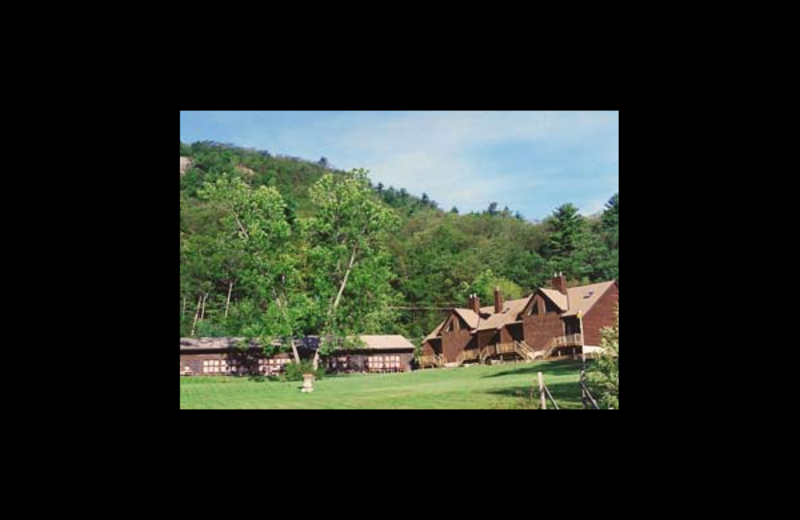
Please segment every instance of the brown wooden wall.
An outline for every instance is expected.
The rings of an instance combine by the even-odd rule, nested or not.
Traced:
[[[534,298],[534,302],[538,304],[539,314],[523,317],[523,328],[524,340],[529,346],[535,350],[545,350],[552,338],[564,335],[564,326],[558,312],[545,312],[547,307],[545,299],[541,294],[537,294]]]
[[[292,358],[289,354],[280,354],[270,357],[265,356],[261,351],[242,352],[215,351],[180,353],[180,370],[182,374],[186,366],[192,370],[192,375],[200,376],[211,375],[230,375],[235,376],[260,375],[276,375],[283,371],[283,363],[275,363],[275,360],[283,360],[288,363]],[[346,367],[346,372],[367,372],[370,366],[369,358],[399,357],[399,371],[406,371],[411,370],[411,364],[414,358],[414,353],[405,349],[399,350],[387,350],[364,352],[348,352],[331,356],[324,359],[325,366],[334,368],[336,364],[329,362],[333,359],[342,357],[347,358]],[[204,361],[226,362],[231,365],[236,364],[237,372],[215,373],[211,374],[204,372]],[[267,363],[266,367],[259,362],[262,360]],[[274,360],[271,365],[268,360]]]
[[[434,339],[427,341],[423,344],[422,355],[427,356],[431,356],[443,353],[442,352],[442,342],[440,338],[434,338]]]
[[[501,328],[499,339],[501,343],[510,343],[516,341],[524,341],[523,323],[514,323],[508,325],[502,329]]]
[[[328,371],[345,373],[354,372],[388,372],[395,371],[406,372],[412,370],[412,362],[415,356],[414,353],[406,350],[383,350],[369,352],[357,351],[341,352],[330,356],[325,359],[325,366]],[[397,359],[397,367],[394,366],[395,359]],[[379,362],[384,365],[380,367],[377,362]],[[389,362],[393,366],[386,366]],[[369,363],[371,358],[374,363]]]
[[[465,349],[469,347],[473,338],[468,329],[464,329],[452,332],[442,332],[442,352],[447,362],[455,362],[459,354]]]
[[[606,327],[613,326],[616,322],[615,312],[619,301],[619,292],[618,287],[615,283],[607,291],[594,305],[583,318],[584,338],[585,345],[592,346],[600,346],[601,340],[601,330]]]
[[[481,331],[477,333],[477,341],[473,347],[474,348],[482,349],[487,346],[497,344],[499,340],[499,336],[496,330],[492,329],[492,330]]]
[[[222,373],[209,374],[204,371],[204,362],[208,361],[221,362],[223,361],[232,366],[237,366],[237,371],[226,374],[229,375],[255,375],[262,373],[263,367],[260,367],[260,362],[271,359],[276,360],[287,360],[291,357],[287,354],[280,354],[270,357],[265,356],[261,350],[239,351],[232,352],[227,350],[218,350],[218,351],[184,352],[180,354],[180,370],[182,374],[185,368],[191,369],[193,375],[227,375]]]

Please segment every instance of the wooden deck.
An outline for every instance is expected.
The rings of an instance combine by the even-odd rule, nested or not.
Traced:
[[[477,362],[484,365],[491,358],[503,356],[515,355],[525,361],[530,361],[549,358],[561,348],[578,347],[582,346],[583,340],[581,333],[553,338],[548,344],[546,349],[541,351],[534,351],[527,343],[517,341],[486,346],[482,349],[468,349],[461,352],[454,363],[448,363],[442,354],[419,357],[419,363],[422,368],[428,368],[450,366],[460,366],[468,362]]]

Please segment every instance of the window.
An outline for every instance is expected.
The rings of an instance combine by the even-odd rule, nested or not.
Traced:
[[[203,373],[208,374],[214,374],[227,373],[227,362],[225,361],[215,360],[203,360]]]
[[[381,372],[388,371],[393,372],[401,370],[401,358],[398,354],[394,356],[372,356],[367,359],[367,367],[370,372]]]
[[[530,310],[529,315],[531,316],[539,314],[539,310],[538,301],[535,301]]]

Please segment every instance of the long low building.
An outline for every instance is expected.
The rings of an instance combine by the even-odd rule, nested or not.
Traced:
[[[246,376],[251,375],[274,376],[283,372],[287,364],[294,360],[291,352],[267,356],[261,345],[241,338],[202,338],[200,339],[181,339],[180,364],[180,375],[192,376],[239,375]],[[410,371],[416,348],[405,338],[398,335],[360,335],[363,347],[336,351],[333,355],[324,357],[322,362],[328,372],[357,372],[380,373]],[[320,341],[318,337],[295,338],[294,342],[302,359],[311,359],[319,347]]]

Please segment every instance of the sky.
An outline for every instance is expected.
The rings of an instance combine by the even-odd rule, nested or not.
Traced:
[[[463,213],[485,210],[491,202],[498,202],[501,209],[506,206],[532,220],[544,219],[563,203],[572,202],[586,215],[598,213],[611,196],[619,191],[619,112],[436,112],[322,111],[218,112],[181,111],[181,141],[187,143],[211,140],[317,161],[324,156],[337,169],[366,168],[374,184],[381,182],[387,187],[405,188],[414,195],[426,193],[446,211],[455,206]]]

